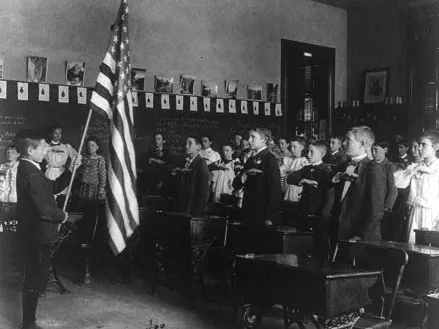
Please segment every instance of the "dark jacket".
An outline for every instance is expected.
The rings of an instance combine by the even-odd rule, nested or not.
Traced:
[[[340,150],[333,154],[330,152],[327,153],[323,159],[323,162],[328,164],[331,165],[339,165],[347,160],[347,156],[345,154],[342,150]]]
[[[396,170],[395,166],[386,158],[381,163],[377,164],[380,165],[384,175],[386,179],[385,190],[385,194],[384,207],[391,210],[393,207],[396,199],[398,195],[398,190],[395,184],[394,179],[394,174]]]
[[[53,181],[46,178],[43,172],[31,163],[25,160],[21,160],[17,170],[17,205],[20,228],[24,241],[29,245],[51,243],[55,242],[58,238],[58,226],[65,218],[65,214],[62,210],[58,208],[53,194],[59,193],[68,186],[71,175],[70,171],[66,170],[57,180]]]
[[[206,161],[202,159],[200,155],[198,154],[191,163],[188,168],[190,172],[179,172],[178,183],[177,206],[177,211],[185,212],[193,215],[205,213],[210,193],[209,187],[210,177],[210,173]]]
[[[308,165],[297,171],[290,174],[287,178],[287,183],[291,185],[298,185],[301,180],[305,179],[317,181],[319,187],[308,186],[310,185],[304,185],[299,203],[299,209],[302,214],[323,216],[324,217],[329,218],[332,205],[328,196],[328,193],[331,186],[331,181],[332,177],[331,173],[331,169],[329,165],[324,163],[315,166]]]
[[[243,187],[243,192],[242,217],[244,224],[249,224],[262,225],[265,220],[269,220],[275,223],[278,216],[281,199],[280,172],[277,161],[274,155],[266,148],[250,158],[249,158],[244,167],[243,172],[249,169],[254,168],[262,170],[261,174],[249,176],[243,184],[242,179],[242,173],[236,176],[233,182],[233,186],[235,190],[239,190]]]
[[[355,170],[358,176],[350,185],[345,196],[342,201],[342,194],[346,181],[342,180],[334,184],[335,192],[335,199],[332,214],[331,229],[332,235],[336,234],[338,239],[348,239],[357,236],[364,240],[368,241],[381,240],[380,223],[384,213],[384,205],[387,180],[381,167],[377,164],[366,157],[360,161]],[[335,173],[345,171],[347,166],[345,162],[339,166]]]

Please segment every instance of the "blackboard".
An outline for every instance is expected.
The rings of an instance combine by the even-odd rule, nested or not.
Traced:
[[[221,104],[223,113],[217,113],[217,98],[212,98],[207,100],[210,104],[210,112],[206,112],[204,98],[197,96],[187,96],[169,95],[165,96],[169,103],[169,109],[162,109],[162,94],[137,92],[138,106],[134,107],[135,127],[135,142],[136,156],[140,162],[146,157],[146,152],[152,145],[152,137],[155,132],[163,132],[167,139],[167,146],[175,156],[184,152],[184,142],[188,134],[209,134],[213,137],[215,145],[218,149],[235,132],[245,133],[251,127],[255,125],[268,127],[277,136],[282,133],[283,123],[283,117],[276,115],[276,103],[267,104],[271,113],[265,113],[265,102],[255,102],[259,108],[259,114],[255,115],[253,111],[253,102],[248,100],[248,114],[240,113],[241,100],[236,100],[236,113],[228,113],[228,99],[221,100]],[[21,129],[27,129],[46,130],[48,126],[58,123],[63,127],[63,141],[69,143],[74,147],[78,149],[89,109],[88,104],[78,104],[78,87],[69,87],[68,103],[60,103],[58,99],[59,85],[49,85],[49,101],[39,101],[40,84],[34,83],[28,83],[28,100],[18,100],[19,91],[17,87],[17,81],[7,80],[6,99],[0,99],[0,162],[6,161],[5,148],[14,142],[15,134]],[[98,137],[101,143],[101,152],[105,157],[108,153],[109,131],[108,119],[94,112],[88,132],[89,136],[93,135]],[[197,111],[191,111],[190,103],[194,100],[197,104]],[[176,102],[183,102],[181,110],[176,110]],[[87,88],[87,101],[91,98],[91,89]],[[147,108],[148,99],[150,104]]]

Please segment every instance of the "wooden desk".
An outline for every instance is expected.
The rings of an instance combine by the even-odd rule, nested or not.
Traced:
[[[275,304],[285,305],[289,309],[294,309],[295,313],[286,312],[285,317],[286,326],[294,322],[301,322],[297,315],[304,316],[317,315],[322,322],[354,312],[370,303],[368,296],[368,290],[377,280],[382,271],[370,270],[361,270],[343,265],[331,267],[324,261],[308,257],[304,257],[291,254],[273,254],[251,255],[237,255],[234,268],[234,288],[242,294],[245,305],[244,320],[248,319],[251,313],[260,317],[260,315],[248,310],[256,305],[258,309]]]
[[[426,294],[439,288],[439,248],[435,247],[426,246],[407,243],[379,241],[381,242],[372,242],[372,244],[405,249],[409,257],[409,261],[404,271],[401,286],[412,289],[416,294]]]

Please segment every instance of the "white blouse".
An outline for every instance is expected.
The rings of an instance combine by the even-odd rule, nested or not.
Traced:
[[[0,165],[0,202],[5,202],[16,203],[17,201],[16,180],[18,164],[19,162],[17,161],[11,166],[9,162]]]

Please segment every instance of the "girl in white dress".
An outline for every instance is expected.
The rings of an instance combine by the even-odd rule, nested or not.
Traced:
[[[62,128],[58,125],[54,125],[51,130],[50,136],[51,140],[49,145],[51,146],[50,151],[47,152],[45,159],[47,166],[45,174],[47,178],[51,180],[55,180],[65,171],[65,167],[68,159],[70,159],[72,165],[77,154],[76,150],[69,144],[61,143],[62,133]],[[66,194],[67,190],[66,189],[58,194]]]
[[[7,147],[6,152],[8,158],[8,162],[2,163],[0,166],[0,203],[17,203],[16,181],[17,171],[19,160],[20,152],[19,154],[15,145],[11,145]]]
[[[232,195],[234,189],[233,188],[232,184],[236,174],[235,170],[239,169],[239,159],[233,159],[234,152],[231,145],[224,145],[222,149],[223,155],[223,161],[216,167],[218,174],[216,175],[216,179],[213,184],[213,202],[219,202],[220,200],[221,194],[227,194]]]
[[[408,166],[405,170],[397,171],[394,175],[395,179],[395,183],[398,188],[404,188],[409,187],[409,194],[407,199],[407,203],[410,207],[409,226],[409,243],[415,243],[415,229],[439,230],[439,160],[435,154],[439,149],[439,133],[435,131],[423,133],[419,140],[419,152],[422,159],[421,163],[414,163]]]

